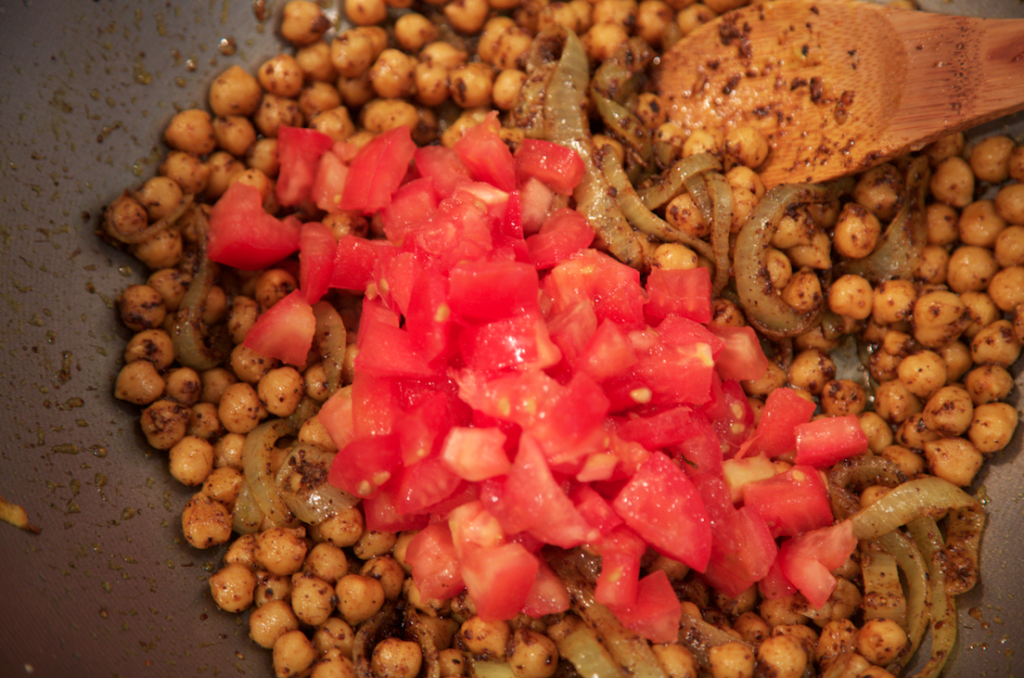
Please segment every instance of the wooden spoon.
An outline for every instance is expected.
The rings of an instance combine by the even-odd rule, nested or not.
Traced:
[[[781,0],[760,3],[726,14],[694,31],[664,54],[654,76],[655,87],[668,106],[669,118],[686,129],[728,130],[750,124],[768,138],[771,151],[759,171],[766,186],[789,182],[818,182],[874,166],[887,159],[920,148],[944,134],[954,132],[1024,109],[1024,20],[969,18],[895,9],[874,4],[836,0]]]

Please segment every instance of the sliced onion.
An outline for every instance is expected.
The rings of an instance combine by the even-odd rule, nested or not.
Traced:
[[[929,586],[929,575],[927,565],[916,544],[900,530],[895,530],[872,541],[874,546],[894,556],[904,576],[907,586],[907,596],[906,611],[908,644],[889,666],[891,671],[897,674],[907,665],[919,647],[931,617],[931,592]]]
[[[906,598],[900,581],[896,558],[890,553],[878,550],[868,549],[861,552],[861,568],[864,592],[862,604],[865,619],[883,619],[895,621],[905,629],[907,624]]]
[[[359,499],[330,484],[328,478],[334,453],[309,443],[301,443],[295,445],[282,464],[276,476],[276,489],[287,508],[301,521],[311,524],[317,524],[334,516],[341,510],[355,506]]]
[[[309,419],[317,415],[320,405],[310,397],[305,396],[299,403],[293,413],[286,418],[297,431]]]
[[[854,532],[858,539],[872,539],[887,533],[920,517],[932,517],[941,515],[950,510],[972,507],[978,503],[976,499],[949,482],[936,477],[925,477],[906,482],[892,489],[870,506],[861,510],[852,516]]]
[[[945,552],[947,560],[946,591],[948,595],[953,596],[970,591],[976,584],[979,577],[979,555],[980,541],[986,518],[985,512],[980,502],[976,501],[971,505],[950,511],[947,528]]]
[[[711,245],[714,256],[715,272],[712,291],[717,296],[728,283],[731,272],[731,264],[729,256],[730,235],[733,218],[734,203],[732,190],[722,174],[716,171],[708,171],[703,176],[711,203]]]
[[[622,168],[620,160],[610,153],[599,154],[598,161],[600,169],[608,183],[615,192],[616,199],[628,221],[641,232],[662,241],[681,243],[694,250],[709,260],[714,260],[714,253],[708,243],[672,227],[666,222],[645,207]]]
[[[586,678],[627,678],[622,670],[602,643],[593,629],[574,615],[568,614],[555,624],[549,627],[548,634],[556,644],[560,656],[571,662],[580,676]]]
[[[329,303],[325,301],[320,301],[313,305],[313,312],[316,320],[315,343],[319,350],[330,394],[337,392],[343,385],[342,377],[347,341],[347,334],[343,319],[336,309]]]
[[[441,678],[441,672],[439,654],[434,638],[415,609],[410,605],[405,610],[405,631],[420,645],[423,666],[417,678]],[[513,678],[510,667],[507,673],[501,674],[496,672],[486,674],[486,678]],[[471,661],[471,670],[476,668]],[[474,670],[474,674],[485,677]],[[508,667],[508,663],[501,666]]]
[[[635,234],[623,215],[618,203],[613,197],[604,175],[597,167],[585,109],[589,80],[589,63],[581,42],[572,31],[566,31],[561,58],[550,79],[545,97],[544,110],[546,139],[576,151],[584,163],[584,176],[573,192],[577,210],[581,212],[595,231],[599,245],[625,264],[640,269],[644,267],[645,261],[643,250]],[[551,34],[545,32],[536,39],[549,39]]]
[[[650,179],[638,189],[638,193],[645,206],[652,211],[665,205],[684,190],[685,183],[691,177],[710,170],[719,170],[723,167],[717,157],[710,153],[700,153],[682,159],[676,162],[664,175]]]
[[[207,298],[214,284],[218,266],[207,258],[208,223],[205,211],[196,208],[193,212],[198,250],[197,257],[199,265],[175,315],[171,335],[176,358],[182,364],[198,371],[204,371],[214,368],[226,359],[231,350],[230,341],[223,326],[212,333],[208,332],[203,317]]]
[[[945,548],[942,542],[942,536],[934,520],[926,517],[917,519],[911,522],[908,527],[929,569],[929,582],[932,599],[931,632],[931,657],[924,667],[916,674],[914,678],[934,678],[940,674],[955,645],[957,633],[956,605],[954,596],[946,594],[946,567]]]
[[[375,615],[361,624],[356,634],[353,645],[353,658],[356,675],[360,678],[376,678],[372,666],[372,653],[377,644],[390,637],[400,637],[403,618],[395,602],[386,602],[380,611]]]
[[[772,188],[758,204],[738,234],[734,258],[735,283],[743,308],[751,325],[771,338],[796,336],[810,329],[820,316],[824,303],[819,303],[816,308],[806,313],[800,313],[783,301],[776,293],[766,267],[766,256],[770,241],[783,215],[800,204],[828,202],[848,188],[849,181],[842,181],[824,185],[782,185]]]
[[[930,176],[928,160],[924,155],[913,160],[907,170],[905,182],[906,190],[904,204],[886,230],[872,254],[862,259],[848,262],[843,268],[843,272],[862,276],[875,283],[892,278],[912,279],[926,240],[925,200]]]
[[[263,513],[256,501],[248,482],[243,482],[241,487],[232,512],[233,524],[233,530],[241,534],[257,532],[264,517]]]
[[[274,525],[279,526],[287,524],[293,520],[292,513],[279,494],[272,468],[272,457],[278,440],[285,436],[294,434],[295,430],[287,419],[276,419],[257,426],[254,430],[247,434],[242,453],[243,468],[246,480],[257,504],[264,514]]]
[[[703,669],[710,670],[709,652],[713,647],[730,643],[739,642],[736,637],[705,621],[701,618],[689,615],[684,610],[681,617],[681,624],[679,636],[679,642],[693,653]]]

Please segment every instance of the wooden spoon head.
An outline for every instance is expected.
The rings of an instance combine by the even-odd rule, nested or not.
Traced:
[[[899,106],[907,69],[905,47],[886,17],[892,10],[867,3],[829,1],[779,0],[729,12],[693,32],[664,54],[654,76],[655,87],[667,105],[670,119],[685,129],[731,130],[742,125],[755,126],[769,141],[770,153],[759,171],[766,186],[789,182],[817,182],[869,167],[904,149],[880,147],[881,131]]]

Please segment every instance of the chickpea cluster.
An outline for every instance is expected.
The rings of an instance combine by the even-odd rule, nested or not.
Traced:
[[[226,612],[247,613],[251,640],[272,651],[275,676],[354,677],[355,635],[363,623],[397,600],[413,609],[431,637],[442,677],[468,676],[474,659],[506,663],[516,678],[551,678],[560,660],[557,639],[581,621],[573,614],[492,622],[480,620],[465,593],[449,601],[425,600],[418,592],[404,554],[412,535],[367,531],[360,507],[345,509],[316,524],[261,524],[257,531],[236,536],[232,514],[245,482],[243,452],[246,436],[264,421],[315,409],[332,394],[317,337],[304,371],[259,354],[242,343],[259,316],[297,287],[296,270],[222,271],[202,304],[204,325],[224,330],[234,346],[221,366],[199,371],[177,361],[173,338],[182,302],[198,269],[196,235],[185,219],[136,238],[189,204],[213,203],[236,181],[259,188],[267,212],[279,214],[274,188],[279,169],[276,135],[281,125],[306,126],[358,148],[382,132],[408,124],[417,143],[451,145],[492,110],[508,113],[527,78],[525,61],[536,32],[556,24],[578,32],[594,66],[613,57],[635,36],[660,51],[744,0],[574,0],[559,3],[546,0],[345,0],[345,14],[352,27],[327,40],[332,25],[314,1],[292,0],[285,5],[279,32],[295,49],[260,64],[254,74],[232,65],[211,84],[207,109],[177,112],[163,133],[169,151],[155,176],[110,204],[106,216],[107,229],[152,271],[145,283],[130,285],[117,300],[120,318],[132,332],[114,388],[116,397],[143,407],[139,423],[150,446],[167,452],[171,476],[197,490],[182,512],[183,536],[196,549],[226,545],[222,568],[209,578],[211,598]],[[911,279],[872,280],[857,274],[838,275],[823,289],[821,273],[870,256],[906,199],[902,159],[863,172],[848,200],[802,207],[781,219],[765,259],[772,286],[786,303],[803,313],[825,304],[842,331],[816,326],[780,349],[762,379],[742,383],[757,418],[769,392],[787,385],[819,406],[819,417],[857,415],[872,453],[890,460],[909,478],[929,473],[963,487],[971,484],[986,458],[1007,447],[1019,416],[1007,400],[1024,338],[1024,147],[1001,135],[968,146],[960,133],[925,148],[931,169],[924,246]],[[663,569],[679,590],[685,615],[713,624],[736,640],[710,648],[705,665],[682,643],[652,646],[668,676],[803,676],[842,657],[854,675],[877,676],[909,643],[903,627],[887,619],[865,618],[857,553],[838,572],[838,588],[822,610],[811,610],[801,595],[764,600],[755,586],[732,598],[710,589],[679,563],[662,556],[645,559],[648,571]],[[735,236],[766,191],[756,171],[770,153],[768,141],[752,128],[686,130],[671,122],[657,93],[643,90],[626,102],[652,139],[673,151],[675,159],[709,151],[722,158],[735,207],[730,231]],[[428,659],[412,635],[378,642],[368,659],[375,678],[417,678]],[[698,239],[710,239],[711,226],[685,191],[658,211],[671,227]],[[651,248],[654,267],[680,270],[713,264],[689,247],[670,242]],[[848,334],[870,353],[865,379],[842,378],[832,355]],[[336,236],[380,236],[380,223],[353,213],[317,214]],[[743,309],[725,297],[713,301],[713,325],[745,326]],[[315,414],[304,419],[294,440],[334,450]],[[337,300],[349,330],[358,324],[357,299]],[[596,129],[595,145],[625,155],[622,141]],[[351,342],[344,351],[343,381],[350,384],[356,349]],[[872,485],[861,492],[861,506],[875,502],[888,488]],[[522,134],[506,127],[501,136],[514,149]],[[275,474],[288,453],[284,447],[271,456]],[[792,466],[785,454],[774,464],[781,473]]]

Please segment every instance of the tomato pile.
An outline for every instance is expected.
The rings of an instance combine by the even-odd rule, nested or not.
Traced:
[[[312,306],[332,287],[364,293],[353,384],[327,400],[318,417],[338,449],[330,474],[331,483],[362,499],[368,530],[420,530],[407,549],[413,577],[423,598],[447,599],[466,589],[483,620],[562,612],[571,605],[566,588],[539,554],[541,548],[584,546],[603,558],[594,596],[637,633],[659,643],[676,640],[681,606],[663,570],[639,580],[642,557],[649,547],[696,570],[711,586],[733,597],[759,581],[763,596],[776,599],[799,590],[815,608],[824,604],[837,583],[831,574],[857,547],[849,521],[834,525],[822,469],[868,448],[856,416],[813,419],[815,405],[790,388],[769,395],[758,426],[739,382],[762,377],[768,365],[753,328],[712,327],[709,269],[653,270],[647,277],[589,246],[595,235],[580,215],[567,208],[548,211],[553,193],[570,194],[584,171],[576,152],[550,142],[526,139],[514,157],[499,137],[494,115],[453,146],[416,148],[405,126],[382,134],[358,151],[310,129],[282,128],[279,137],[281,171],[276,196],[285,207],[310,201],[327,212],[349,210],[380,214],[386,241],[343,236],[336,246],[327,227],[264,213],[258,189],[235,182],[211,210],[208,254],[212,260],[241,269],[262,269],[298,251],[300,287],[259,317],[244,343],[257,352],[303,368],[317,325]],[[796,449],[795,466],[778,475],[770,459]]]

